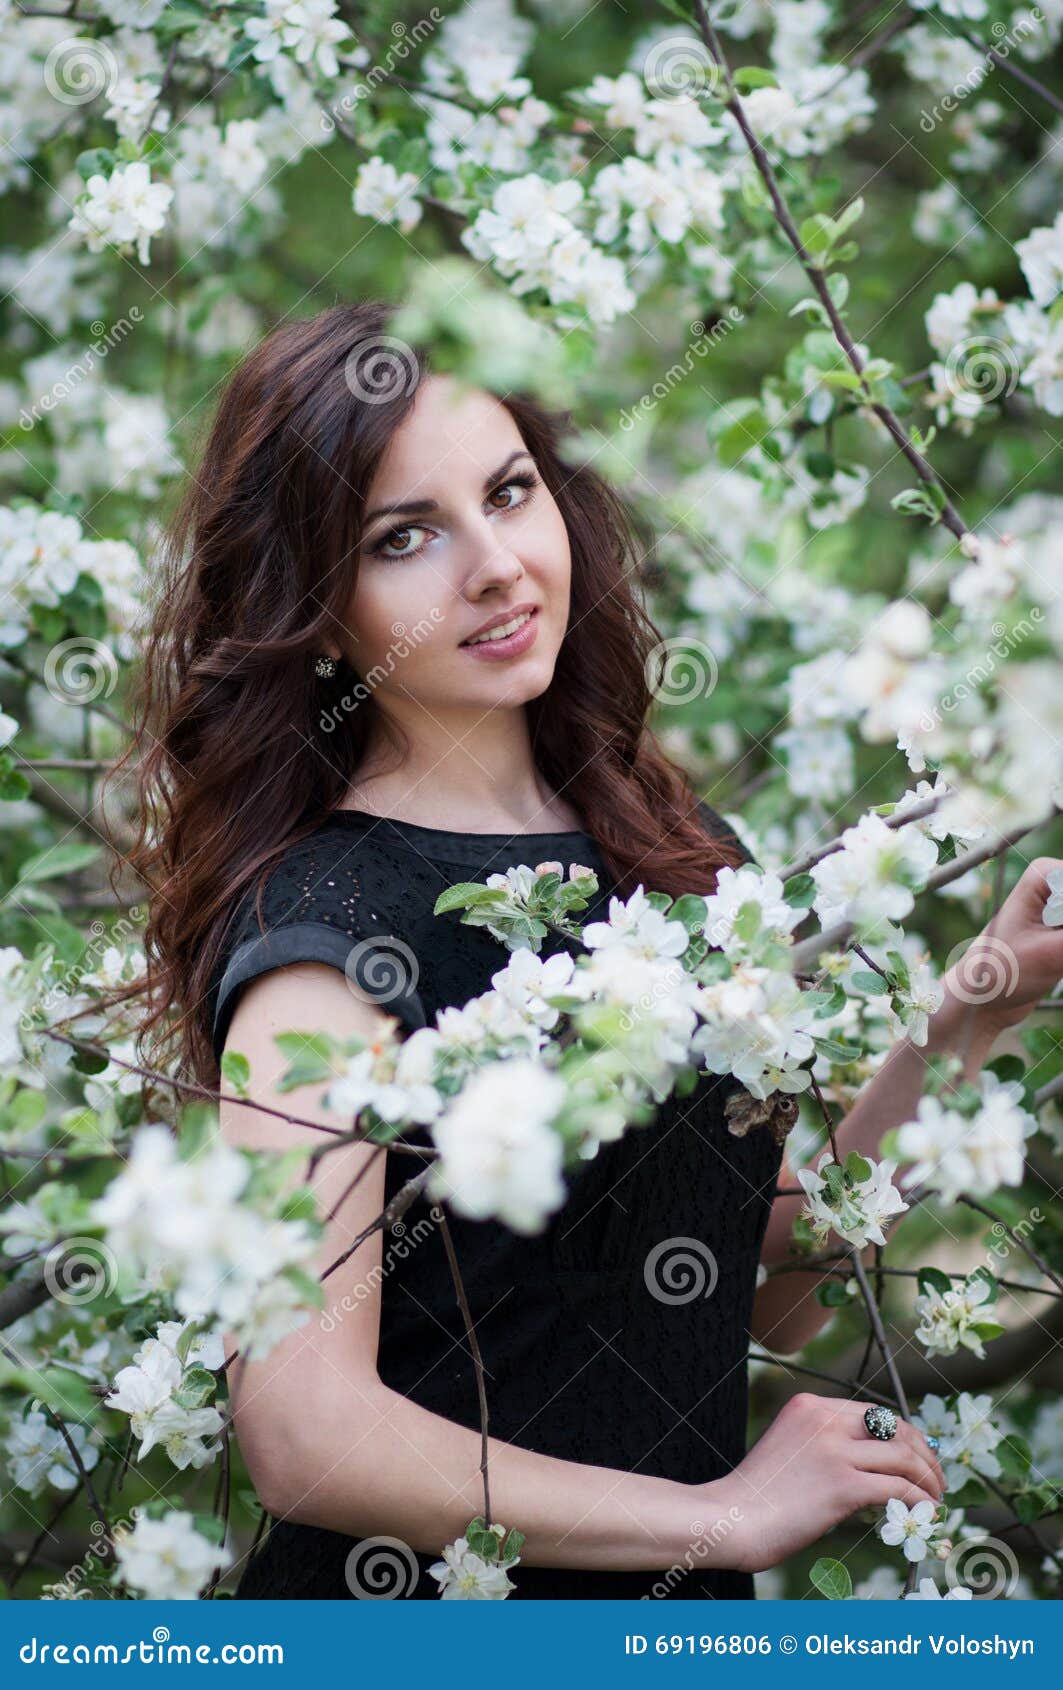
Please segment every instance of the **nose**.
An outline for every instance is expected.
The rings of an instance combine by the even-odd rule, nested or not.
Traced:
[[[507,590],[517,583],[526,571],[515,551],[505,544],[496,527],[485,517],[477,530],[470,550],[463,588],[464,596],[476,603],[495,589]]]

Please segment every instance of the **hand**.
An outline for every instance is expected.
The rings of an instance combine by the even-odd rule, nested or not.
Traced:
[[[894,1496],[911,1506],[926,1500],[937,1506],[945,1491],[944,1472],[921,1432],[899,1416],[895,1437],[878,1441],[865,1429],[863,1403],[800,1393],[789,1400],[747,1456],[726,1478],[700,1488],[711,1493],[714,1506],[724,1497],[738,1518],[734,1533],[720,1549],[722,1564],[752,1573],[770,1568],[817,1540],[857,1509],[867,1506],[883,1507]]]
[[[946,1003],[938,1013],[961,1036],[973,1013],[975,1025],[971,1030],[984,1050],[1001,1031],[1022,1021],[1043,997],[1049,994],[1063,976],[1063,927],[1046,927],[1042,916],[1049,893],[1046,874],[1063,867],[1063,860],[1043,856],[1032,861],[992,919],[945,977]]]

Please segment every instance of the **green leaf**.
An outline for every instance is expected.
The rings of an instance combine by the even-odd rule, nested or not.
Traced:
[[[858,196],[838,216],[835,220],[835,234],[836,238],[846,232],[862,215],[864,208],[864,200]]]
[[[812,1583],[828,1600],[848,1600],[852,1594],[852,1581],[848,1570],[844,1563],[835,1559],[824,1557],[817,1560],[812,1566],[809,1576]]]
[[[852,985],[866,994],[874,996],[888,995],[890,989],[888,981],[881,975],[869,970],[855,970],[850,977]]]
[[[432,912],[437,915],[468,907],[472,904],[483,902],[485,893],[488,901],[499,902],[501,896],[500,891],[488,888],[482,883],[460,883],[446,889],[437,899]]]
[[[81,178],[86,181],[94,174],[109,175],[114,165],[114,155],[109,149],[97,148],[81,152],[74,163]]]
[[[1031,1464],[1031,1452],[1029,1444],[1022,1437],[1015,1434],[1009,1434],[996,1446],[995,1451],[1006,1476],[1018,1481],[1025,1479]]]
[[[691,933],[700,932],[704,927],[706,916],[705,899],[697,894],[682,894],[674,903],[668,912],[669,919],[677,920]]]
[[[760,445],[771,433],[771,425],[764,411],[757,405],[740,418],[732,423],[721,432],[716,443],[718,457],[725,467],[734,467],[742,461],[748,453]]]
[[[837,1277],[829,1277],[816,1287],[816,1298],[823,1307],[837,1307],[847,1304],[851,1301],[844,1281]]]
[[[810,908],[816,895],[816,884],[811,874],[803,874],[792,877],[784,884],[784,896],[786,901],[792,908],[804,910]]]
[[[200,1366],[193,1366],[185,1374],[179,1387],[174,1393],[174,1400],[182,1407],[189,1410],[199,1409],[214,1398],[217,1382],[213,1373]]]
[[[734,71],[732,78],[735,85],[742,93],[763,87],[777,88],[779,84],[776,75],[766,68],[751,65],[741,67]]]
[[[241,1052],[225,1050],[220,1065],[222,1077],[240,1097],[246,1097],[250,1075],[250,1065],[248,1059]]]
[[[1002,1083],[1017,1082],[1023,1085],[1026,1075],[1026,1066],[1020,1057],[1014,1054],[1004,1054],[985,1064],[989,1071],[995,1074]]]
[[[920,1291],[925,1292],[932,1289],[942,1294],[952,1289],[952,1280],[947,1274],[933,1267],[925,1266],[919,1269],[917,1275],[917,1283]]]
[[[807,253],[813,258],[826,255],[834,243],[836,232],[836,227],[833,219],[825,214],[818,213],[802,221],[799,230],[801,241]]]
[[[762,917],[762,908],[754,899],[740,906],[733,922],[734,933],[743,943],[748,944],[754,940],[760,929]]]
[[[817,1052],[833,1063],[846,1064],[851,1062],[860,1054],[857,1048],[850,1045],[824,1037],[815,1037],[814,1042]]]
[[[850,1151],[846,1157],[844,1165],[844,1171],[847,1177],[855,1184],[860,1184],[868,1180],[872,1177],[873,1170],[870,1163],[856,1151]]]
[[[988,1493],[986,1488],[979,1479],[973,1477],[966,1480],[962,1486],[955,1490],[951,1490],[947,1493],[950,1506],[961,1507],[977,1507],[985,1503],[988,1497]]]
[[[11,802],[20,801],[28,796],[32,789],[31,782],[25,774],[15,766],[11,756],[6,752],[0,755],[0,800]]]
[[[30,858],[18,870],[20,881],[37,881],[77,872],[100,856],[100,846],[71,841],[48,847]]]

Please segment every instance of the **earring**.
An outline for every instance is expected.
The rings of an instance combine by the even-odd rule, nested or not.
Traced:
[[[337,662],[332,656],[322,654],[315,659],[314,670],[316,676],[323,679],[330,679],[335,676],[337,669]]]

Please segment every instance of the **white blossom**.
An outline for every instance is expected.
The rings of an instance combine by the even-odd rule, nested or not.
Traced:
[[[757,935],[788,944],[794,927],[803,919],[804,912],[787,903],[783,894],[783,884],[777,875],[746,866],[736,869],[726,866],[718,871],[714,893],[706,897],[705,932],[711,943],[730,955],[742,952],[746,942],[735,934],[735,922],[743,909],[753,906],[757,916]]]
[[[516,1556],[504,1566],[484,1560],[470,1549],[466,1537],[461,1537],[443,1549],[443,1559],[433,1564],[428,1570],[440,1585],[439,1594],[444,1600],[501,1600],[506,1598],[514,1586],[507,1573],[507,1567],[518,1564],[520,1557]]]
[[[973,1274],[962,1285],[943,1292],[929,1286],[914,1299],[913,1312],[920,1318],[914,1334],[930,1354],[952,1354],[961,1346],[970,1349],[981,1359],[985,1359],[985,1351],[976,1327],[987,1319],[983,1306],[991,1297],[991,1286],[984,1275]]]
[[[551,1123],[565,1102],[565,1087],[561,1079],[531,1060],[518,1058],[493,1064],[474,1074],[430,1129],[440,1156],[432,1167],[428,1186],[434,1196],[446,1198],[458,1212],[476,1219],[498,1218],[520,1233],[541,1232],[548,1215],[563,1203],[566,1189],[561,1174],[564,1142]]]
[[[224,1570],[234,1558],[227,1546],[213,1543],[197,1530],[191,1512],[174,1508],[158,1520],[141,1515],[132,1529],[117,1527],[114,1535],[117,1569],[116,1576],[147,1600],[196,1600],[217,1566]]]
[[[73,1490],[80,1483],[80,1473],[62,1434],[34,1401],[22,1417],[12,1417],[3,1440],[5,1462],[15,1486],[32,1495],[37,1495],[48,1485],[59,1491]],[[100,1453],[83,1426],[72,1420],[67,1420],[67,1431],[84,1469],[90,1472],[97,1464]]]
[[[399,172],[379,155],[375,155],[359,169],[353,192],[353,208],[358,215],[375,218],[379,222],[394,223],[404,232],[408,232],[421,220],[422,208],[415,194],[420,182],[413,172]]]
[[[890,1547],[901,1546],[907,1560],[920,1561],[925,1558],[934,1539],[941,1534],[942,1526],[936,1519],[935,1505],[927,1500],[919,1501],[910,1508],[900,1498],[890,1498],[886,1505],[885,1518],[878,1528],[881,1541]]]
[[[856,825],[843,831],[840,847],[816,863],[811,870],[817,889],[814,906],[825,928],[848,919],[871,931],[885,922],[902,920],[914,906],[913,890],[922,886],[937,860],[937,845],[912,823],[891,829],[881,817],[869,811]]]
[[[1002,1082],[991,1070],[983,1070],[979,1077],[980,1103],[971,1117],[945,1105],[937,1096],[922,1096],[914,1119],[899,1126],[896,1142],[899,1156],[915,1163],[901,1181],[905,1187],[924,1182],[946,1202],[953,1202],[962,1193],[977,1197],[989,1197],[1002,1185],[1018,1185],[1023,1177],[1025,1139],[1036,1129],[1036,1121],[1019,1104],[1023,1090],[1017,1082]]]
[[[896,1163],[886,1160],[879,1163],[864,1158],[871,1171],[869,1176],[850,1185],[837,1184],[837,1195],[833,1195],[824,1170],[835,1163],[832,1150],[823,1153],[815,1170],[804,1168],[797,1170],[797,1179],[806,1193],[807,1203],[806,1213],[817,1236],[824,1242],[831,1230],[850,1243],[861,1248],[870,1242],[884,1246],[886,1237],[883,1227],[887,1220],[909,1208],[892,1181]]]

